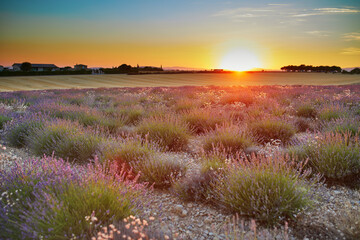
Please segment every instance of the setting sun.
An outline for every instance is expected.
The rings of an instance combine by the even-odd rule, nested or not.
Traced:
[[[255,68],[259,68],[263,66],[262,65],[256,54],[250,51],[251,50],[241,49],[237,49],[227,53],[222,59],[220,63],[220,68],[228,70],[237,71],[244,71],[251,70]]]

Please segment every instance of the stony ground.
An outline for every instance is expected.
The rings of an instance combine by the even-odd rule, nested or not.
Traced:
[[[255,228],[255,224],[248,220],[237,219],[231,214],[205,204],[189,202],[184,202],[177,198],[171,191],[165,190],[154,190],[150,195],[150,202],[144,213],[144,218],[155,217],[153,227],[175,237],[177,239],[246,239],[255,239],[254,232],[256,231],[257,239],[348,239],[342,228],[349,227],[346,222],[350,216],[346,215],[353,210],[360,210],[360,191],[346,187],[321,185],[316,190],[316,198],[314,206],[300,214],[296,217],[296,221],[289,223],[289,226],[280,226],[276,229],[264,229],[260,227]],[[7,168],[16,161],[20,161],[31,156],[25,149],[16,149],[4,145],[4,142],[0,142],[0,172]],[[196,174],[197,161],[191,153],[183,153],[179,154],[171,154],[167,157],[179,158],[187,162],[191,170],[188,174]],[[235,230],[237,238],[231,236]]]

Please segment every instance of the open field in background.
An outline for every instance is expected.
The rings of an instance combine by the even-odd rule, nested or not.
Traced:
[[[227,74],[170,74],[128,75],[123,74],[115,75],[82,75],[60,76],[34,76],[12,77],[0,77],[0,91],[11,91],[30,90],[53,89],[86,88],[113,87],[145,87],[168,86],[182,86],[187,85],[192,86],[215,85],[221,86],[258,85],[337,85],[360,84],[360,75],[354,75],[330,74],[320,73],[231,73]]]

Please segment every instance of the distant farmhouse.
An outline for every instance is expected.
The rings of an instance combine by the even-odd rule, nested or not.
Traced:
[[[81,64],[76,64],[75,66],[74,64],[74,69],[77,70],[87,70],[87,65]]]
[[[56,66],[57,65],[52,64],[31,64],[31,71],[39,72],[44,71],[55,71],[60,69]],[[13,71],[21,71],[21,63],[15,63],[11,66],[13,67]]]

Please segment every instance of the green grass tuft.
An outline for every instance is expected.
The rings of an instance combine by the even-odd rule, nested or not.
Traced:
[[[295,128],[291,125],[287,123],[278,121],[276,120],[262,120],[264,121],[257,122],[250,124],[250,130],[253,135],[259,139],[257,140],[261,143],[265,143],[270,142],[277,139],[281,140],[282,143],[286,143],[294,136],[295,132]]]
[[[0,129],[4,129],[3,128],[5,124],[6,123],[10,121],[12,119],[10,117],[2,115],[0,115]]]
[[[188,124],[189,128],[189,130],[198,134],[204,133],[213,130],[219,125],[224,122],[224,119],[220,116],[216,114],[202,110],[199,109],[183,114],[182,118],[184,122]]]
[[[140,123],[136,130],[136,132],[144,137],[146,137],[151,141],[158,143],[162,147],[170,151],[179,151],[186,150],[189,142],[190,135],[186,125],[174,119],[170,118],[169,119],[165,118],[160,119],[156,118],[150,118],[152,119],[147,119]]]
[[[293,169],[293,167],[285,157],[278,156],[272,159],[263,157],[250,159],[250,162],[242,163],[229,169],[225,177],[219,178],[216,185],[215,194],[220,202],[227,208],[232,211],[270,225],[277,223],[279,221],[291,218],[296,214],[311,204],[310,196],[311,184],[305,182],[306,174],[302,175],[297,171]]]
[[[244,134],[237,131],[232,131],[227,129],[223,130],[218,129],[218,130],[214,132],[209,136],[206,137],[204,142],[203,147],[206,152],[210,152],[216,150],[224,151],[227,154],[231,155],[235,155],[240,152],[244,151],[247,148],[253,145],[252,140],[252,139]]]
[[[6,132],[5,137],[6,141],[10,146],[19,148],[23,147],[27,144],[27,140],[29,136],[33,135],[35,130],[40,128],[44,125],[41,121],[33,120],[28,120],[30,121],[21,122],[18,124],[13,126]]]
[[[340,106],[332,105],[331,106],[327,106],[322,109],[319,114],[319,119],[325,121],[329,121],[337,119],[343,116],[344,114],[344,112],[342,111]]]
[[[140,180],[152,184],[157,188],[166,188],[170,187],[173,183],[177,181],[185,175],[187,168],[185,165],[177,160],[163,157],[164,156],[156,155],[145,161],[138,161],[133,164],[135,171],[140,173]]]
[[[97,151],[102,140],[93,134],[82,131],[80,126],[67,122],[59,121],[57,122],[49,123],[41,128],[35,130],[33,135],[29,136],[29,140],[28,140],[30,149],[34,154],[39,156],[56,154],[55,156],[72,161],[81,162],[85,162],[93,158]]]
[[[296,111],[296,116],[306,118],[316,118],[317,114],[318,115],[317,111],[313,106],[309,104],[305,104],[298,107]]]
[[[349,134],[331,133],[327,133],[327,134],[319,136],[317,141],[296,149],[293,153],[300,158],[308,157],[310,166],[317,172],[323,175],[327,179],[331,181],[342,182],[346,183],[350,180],[358,177],[360,173],[360,148],[357,137],[352,141]]]

